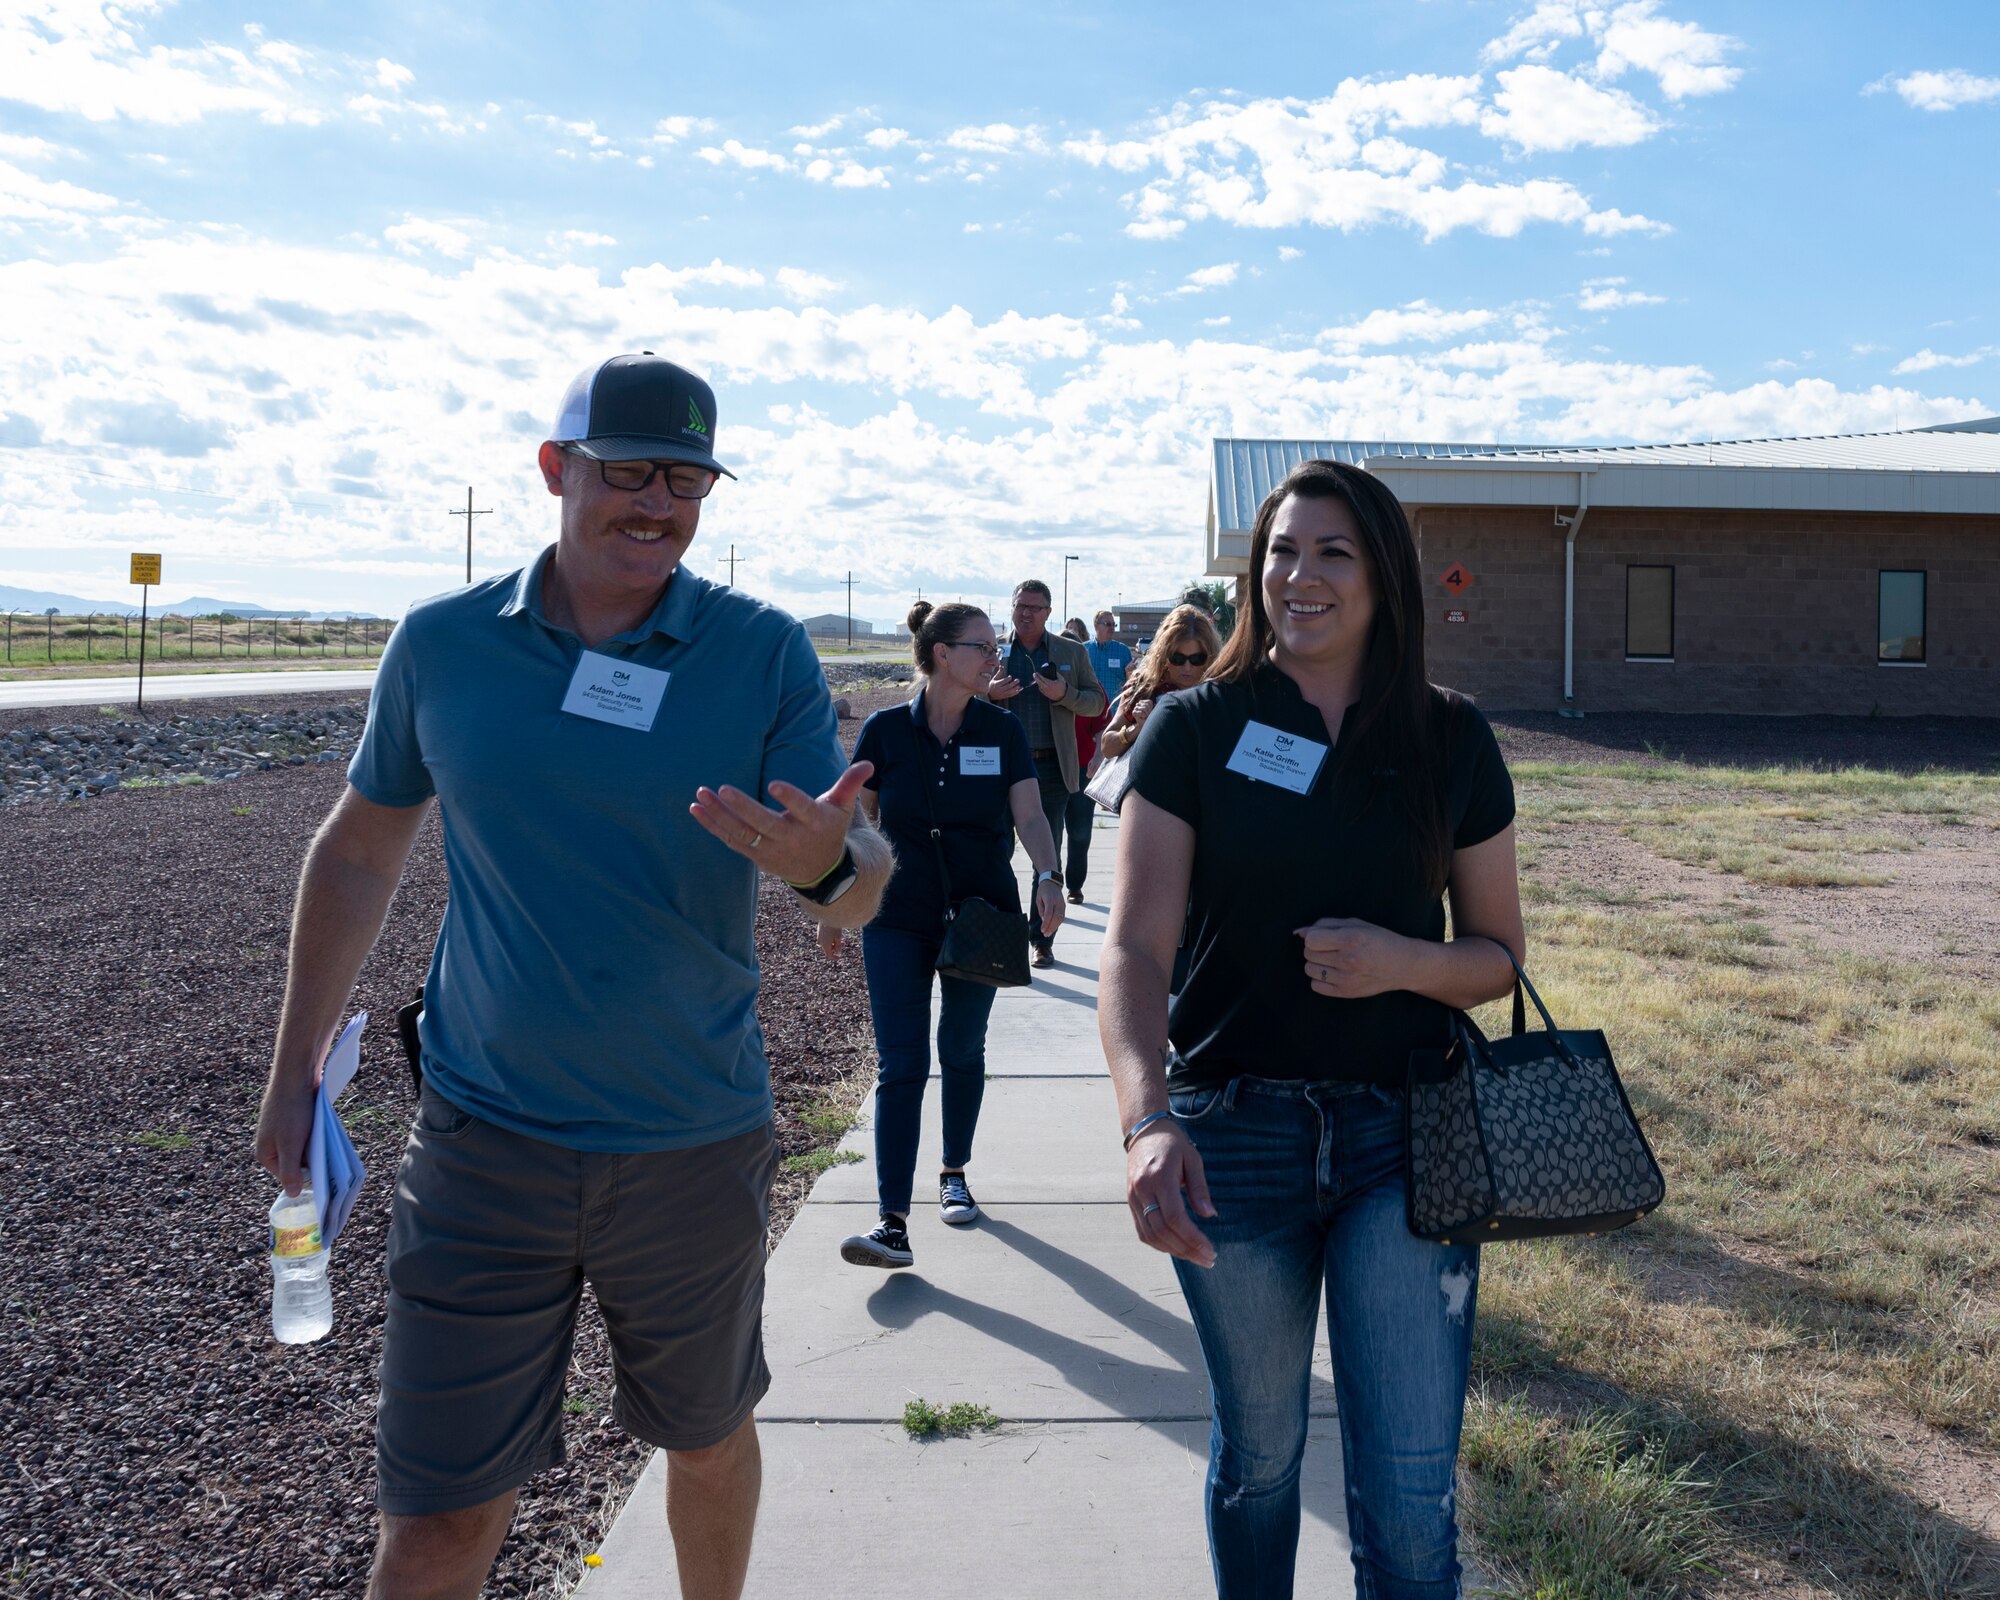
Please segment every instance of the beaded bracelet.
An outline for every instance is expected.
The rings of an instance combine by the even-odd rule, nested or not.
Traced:
[[[1159,1110],[1142,1117],[1124,1134],[1123,1147],[1128,1151],[1136,1138],[1150,1125],[1173,1115],[1172,1110]]]

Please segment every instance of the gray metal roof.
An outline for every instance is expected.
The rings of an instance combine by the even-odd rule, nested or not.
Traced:
[[[1989,422],[1973,429],[1946,428],[1869,434],[1623,446],[1565,446],[1522,449],[1450,451],[1455,458],[1479,461],[1528,461],[1560,465],[1692,467],[1739,467],[1888,472],[2000,472],[2000,433]],[[1367,453],[1370,460],[1410,454],[1393,446]]]
[[[1213,458],[1208,530],[1212,547],[1218,532],[1249,533],[1260,504],[1294,467],[1309,459],[1328,459],[1359,467],[1372,458],[1384,456],[1489,456],[1542,447],[1484,443],[1441,443],[1347,440],[1217,439],[1212,442]]]
[[[1292,468],[1307,459],[1330,459],[1374,470],[1406,505],[1588,505],[1683,509],[1719,508],[1909,514],[2000,515],[2000,416],[1898,432],[1633,446],[1566,446],[1346,440],[1215,440],[1207,525],[1208,575],[1227,576],[1246,572],[1250,533],[1261,502]]]
[[[1718,509],[1914,515],[2000,515],[2000,430],[1983,425],[1866,434],[1617,447],[1576,446],[1464,454],[1420,461],[1386,452],[1369,457],[1368,464],[1406,505],[1590,506],[1660,509]]]

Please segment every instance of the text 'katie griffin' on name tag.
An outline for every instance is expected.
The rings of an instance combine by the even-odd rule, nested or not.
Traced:
[[[561,707],[563,711],[643,732],[651,730],[671,674],[664,670],[651,668],[586,649],[582,654]]]
[[[1226,767],[1253,780],[1267,782],[1302,795],[1310,791],[1329,749],[1326,744],[1279,730],[1256,721],[1248,721]]]

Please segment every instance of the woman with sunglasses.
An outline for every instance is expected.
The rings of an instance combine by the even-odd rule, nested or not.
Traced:
[[[1065,916],[1055,841],[1044,813],[1036,765],[1020,718],[982,697],[1000,662],[993,628],[985,613],[970,605],[917,603],[907,618],[922,686],[911,703],[874,713],[862,727],[854,759],[875,764],[859,802],[892,842],[898,864],[877,916],[862,932],[862,950],[879,1063],[874,1132],[880,1220],[872,1231],[845,1239],[840,1252],[849,1263],[882,1268],[908,1267],[914,1260],[907,1229],[920,1137],[921,1108],[929,1075],[932,978],[942,991],[936,1041],[942,1085],[941,1221],[963,1227],[980,1216],[966,1179],[984,1089],[986,1027],[996,991],[990,986],[935,973],[949,910],[972,896],[1019,916],[1020,898],[1011,862],[1016,831],[1036,870],[1035,908],[1043,935],[1052,936]],[[837,953],[838,933],[822,932],[821,949]]]
[[[1143,725],[1166,695],[1196,687],[1222,652],[1220,640],[1213,618],[1196,606],[1181,605],[1168,614],[1157,633],[1153,645],[1131,670],[1109,723],[1099,737],[1099,750],[1105,760],[1130,752]]]
[[[1251,590],[1210,680],[1161,703],[1143,724],[1121,813],[1119,880],[1104,947],[1098,1016],[1126,1137],[1128,1205],[1140,1240],[1172,1257],[1204,1354],[1213,1410],[1205,1513],[1220,1600],[1292,1594],[1318,1310],[1324,1294],[1356,1593],[1378,1600],[1445,1600],[1460,1592],[1454,1487],[1480,1266],[1477,1244],[1422,1242],[1407,1230],[1404,1090],[1411,1053],[1449,1045],[1452,1013],[1507,994],[1524,941],[1515,863],[1513,789],[1492,730],[1471,703],[1426,681],[1421,569],[1404,511],[1378,479],[1341,463],[1305,461],[1260,507],[1250,546]],[[1168,975],[1184,916],[1191,925],[1189,975],[1169,1008]]]

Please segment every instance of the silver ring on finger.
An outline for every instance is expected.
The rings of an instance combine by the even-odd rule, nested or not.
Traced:
[[[1152,1202],[1145,1206],[1140,1214],[1142,1219],[1162,1210],[1162,1204],[1158,1202]]]
[[[755,834],[748,842],[747,848],[751,850],[757,849],[761,844],[763,835],[759,834]]]

